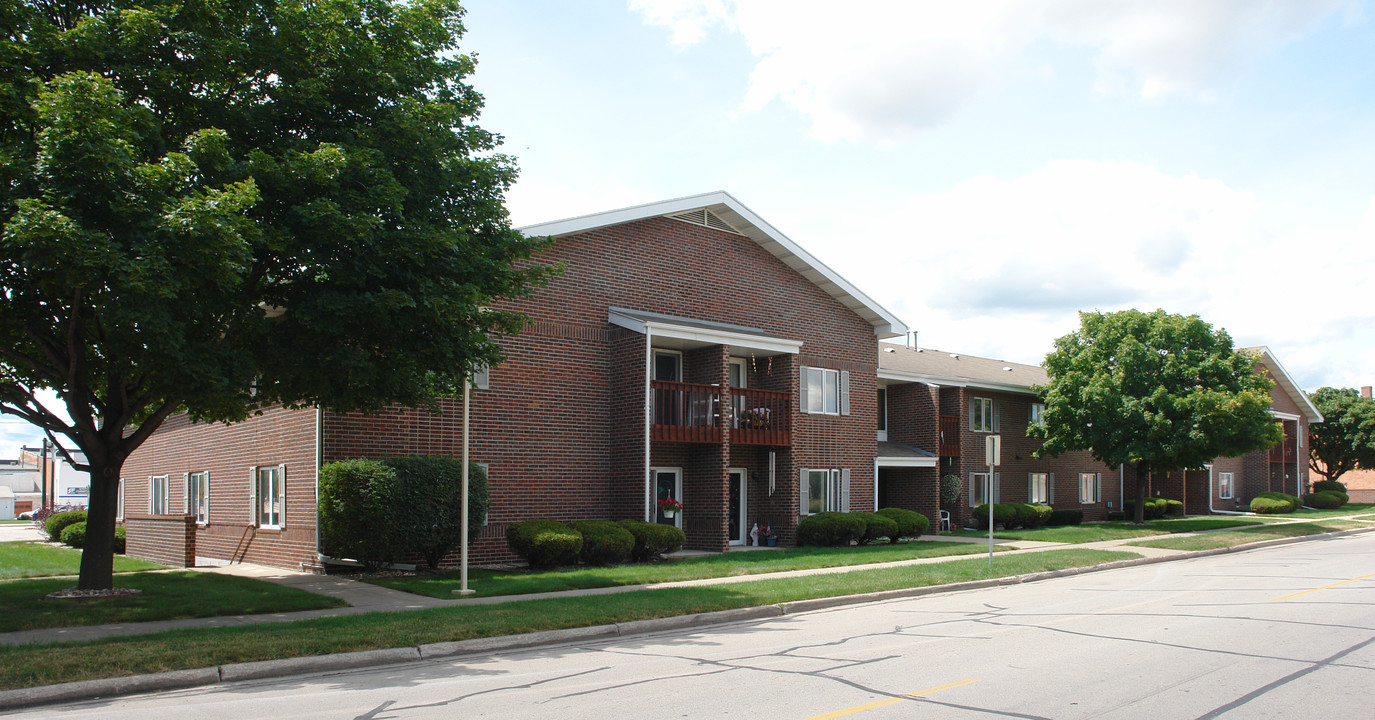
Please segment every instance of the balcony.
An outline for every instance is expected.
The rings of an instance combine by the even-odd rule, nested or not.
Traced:
[[[939,415],[939,424],[938,453],[940,457],[960,457],[960,420],[959,416]]]
[[[1295,462],[1296,447],[1294,438],[1286,436],[1284,440],[1271,448],[1269,452],[1269,458],[1270,462],[1288,464]]]
[[[790,422],[791,412],[789,394],[785,392],[742,388],[735,388],[731,390],[732,410],[731,443],[740,445],[791,446]]]
[[[655,380],[651,384],[653,401],[651,408],[651,439],[657,441],[697,443],[720,443],[722,439],[720,412],[722,405],[722,392],[719,386]]]

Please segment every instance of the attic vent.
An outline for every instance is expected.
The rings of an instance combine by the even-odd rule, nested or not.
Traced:
[[[704,208],[670,216],[674,219],[730,233],[737,234],[741,233],[711,212]]]

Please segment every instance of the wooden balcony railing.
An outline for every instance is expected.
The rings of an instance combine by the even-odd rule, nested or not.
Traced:
[[[960,420],[959,416],[939,415],[939,424],[938,452],[940,457],[960,457]]]
[[[722,404],[722,392],[719,386],[655,380],[651,382],[653,398],[651,410],[651,439],[660,441],[702,443],[720,443],[722,439],[720,416]]]
[[[756,389],[735,388],[731,389],[732,407],[731,443],[743,445],[791,446],[790,427],[790,398],[787,392]]]

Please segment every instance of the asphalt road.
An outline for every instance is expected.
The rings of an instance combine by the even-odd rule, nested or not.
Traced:
[[[1375,533],[1126,569],[1022,585],[855,606],[744,624],[327,675],[250,683],[37,709],[17,717],[174,719],[203,718],[529,718],[750,718],[754,720],[937,718],[1375,718]]]

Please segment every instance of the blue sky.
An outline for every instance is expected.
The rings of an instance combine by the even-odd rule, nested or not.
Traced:
[[[980,3],[675,0],[532,2],[469,0],[464,50],[480,56],[473,84],[487,96],[481,125],[504,135],[523,172],[508,201],[515,221],[523,225],[715,190],[726,190],[919,331],[922,346],[1037,364],[1056,338],[1078,326],[1078,310],[1139,308],[1196,314],[1229,331],[1240,345],[1268,345],[1302,387],[1375,385],[1375,34],[1371,3],[1333,0],[1158,0],[1148,3],[1101,0],[988,0]],[[12,422],[0,422],[0,447],[6,455],[39,436]]]

